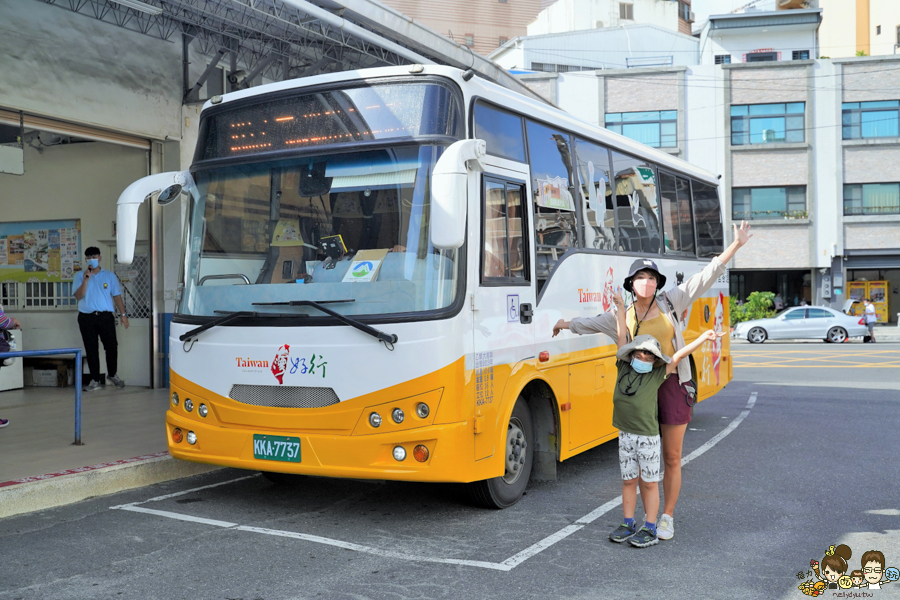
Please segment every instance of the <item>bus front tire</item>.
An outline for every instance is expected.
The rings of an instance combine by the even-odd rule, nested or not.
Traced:
[[[528,484],[532,470],[534,449],[532,420],[529,408],[523,398],[518,398],[508,424],[506,442],[504,447],[505,475],[468,484],[471,497],[474,503],[485,508],[503,509],[513,505],[522,497]]]

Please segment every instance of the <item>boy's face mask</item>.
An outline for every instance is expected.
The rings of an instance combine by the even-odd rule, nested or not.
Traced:
[[[90,268],[97,268],[99,265],[99,259],[93,258],[89,258],[91,259],[87,259],[87,263]]]
[[[652,371],[653,367],[653,362],[646,362],[639,359],[633,356],[631,363],[632,368],[639,373],[648,373]]]

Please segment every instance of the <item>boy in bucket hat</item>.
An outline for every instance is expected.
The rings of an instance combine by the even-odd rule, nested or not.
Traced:
[[[657,544],[656,518],[660,501],[658,483],[661,479],[660,466],[661,445],[659,432],[657,392],[667,377],[674,373],[679,362],[707,341],[725,335],[712,330],[706,331],[694,341],[676,352],[671,358],[662,352],[659,341],[651,335],[638,335],[629,344],[625,316],[624,301],[618,292],[613,299],[616,306],[617,330],[617,377],[613,400],[613,425],[619,429],[619,459],[623,484],[622,499],[624,522],[609,535],[611,541],[621,543],[628,540],[631,545],[641,548]],[[638,530],[634,519],[639,485],[646,517],[643,526]]]

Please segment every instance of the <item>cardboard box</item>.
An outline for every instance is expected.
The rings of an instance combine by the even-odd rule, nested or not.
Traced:
[[[58,373],[56,369],[51,370],[47,369],[33,369],[32,374],[32,385],[42,387],[57,387],[57,383]]]

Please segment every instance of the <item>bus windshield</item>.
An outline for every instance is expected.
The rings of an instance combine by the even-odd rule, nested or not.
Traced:
[[[197,190],[192,209],[184,289],[179,312],[186,315],[217,316],[227,312],[252,311],[320,317],[323,313],[308,306],[286,306],[282,303],[301,300],[328,302],[329,309],[347,315],[391,315],[439,310],[453,303],[458,289],[458,251],[438,251],[429,243],[430,173],[443,148],[431,145],[417,145],[266,161],[200,170],[194,174]]]

